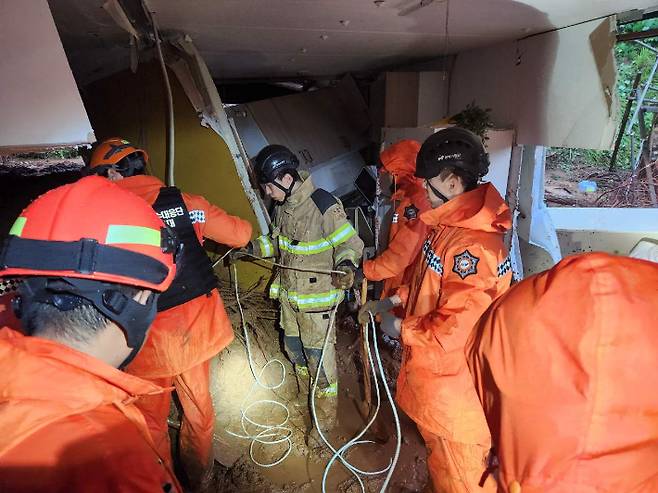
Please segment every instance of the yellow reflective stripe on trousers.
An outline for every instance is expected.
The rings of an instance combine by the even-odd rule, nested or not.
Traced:
[[[304,255],[309,255],[318,254],[332,249],[350,239],[356,232],[349,222],[339,228],[326,238],[322,238],[316,241],[304,242],[295,242],[284,236],[279,236],[278,239],[280,249],[293,254]]]
[[[290,304],[302,310],[309,309],[330,308],[341,302],[344,297],[344,290],[333,289],[329,292],[310,294],[299,294],[295,292],[285,290],[279,286],[277,286],[277,297],[284,297],[288,300]],[[272,288],[273,284],[270,289],[270,297],[272,297]]]
[[[269,297],[272,299],[277,299],[279,298],[280,290],[280,285],[274,283],[270,285],[269,293]]]
[[[257,238],[258,242],[260,243],[261,253],[263,257],[270,257],[274,256],[274,247],[270,239],[267,235],[263,235]]]
[[[317,396],[322,398],[323,397],[336,397],[338,393],[338,384],[339,383],[335,382],[324,388],[318,391]]]

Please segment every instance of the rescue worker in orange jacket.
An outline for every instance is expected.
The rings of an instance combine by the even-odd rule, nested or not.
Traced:
[[[602,253],[589,253],[568,257],[549,270],[523,280],[496,301],[479,321],[467,344],[467,360],[487,417],[499,463],[499,493],[646,493],[658,491],[658,398],[655,376],[658,371],[658,332],[655,321],[658,310],[658,263]]]
[[[385,298],[395,294],[400,286],[408,284],[412,270],[410,265],[420,251],[428,230],[427,226],[417,216],[430,208],[423,181],[415,177],[416,159],[421,144],[414,140],[402,140],[390,146],[380,154],[383,169],[393,177],[395,190],[390,200],[395,204],[393,217],[389,232],[389,240],[387,248],[374,259],[364,261],[363,270],[365,277],[372,281],[384,281],[381,298]],[[397,315],[402,317],[403,311],[401,307],[396,309]]]
[[[173,471],[158,453],[143,416],[134,403],[144,396],[171,392],[150,382],[120,371],[139,351],[156,312],[157,293],[166,289],[175,277],[173,254],[177,249],[176,240],[146,202],[99,177],[90,177],[45,193],[26,208],[16,220],[0,252],[0,278],[20,276],[22,280],[14,306],[27,336],[4,326],[0,331],[0,491],[19,492],[181,492]]]
[[[170,289],[160,296],[157,315],[144,348],[126,371],[162,386],[174,386],[183,410],[179,442],[179,454],[191,485],[198,489],[209,477],[213,463],[212,441],[215,417],[209,389],[209,361],[233,340],[233,330],[217,288],[217,283],[211,263],[202,246],[204,237],[232,247],[240,247],[249,243],[252,232],[251,223],[227,213],[200,196],[183,193],[175,187],[166,187],[158,178],[144,174],[148,159],[147,153],[118,138],[112,138],[104,141],[95,149],[90,160],[90,172],[106,176],[122,188],[130,191],[147,201],[168,226],[172,227],[180,239],[184,250],[178,263],[178,273]],[[146,417],[160,451],[171,464],[170,446],[167,421],[171,402],[171,394],[159,394],[150,398],[139,400],[138,405]]]
[[[360,313],[361,321],[367,319],[368,312],[380,313],[406,301],[404,320],[397,320],[394,327],[403,344],[403,358],[397,385],[396,402],[417,424],[428,449],[428,467],[435,492],[450,493],[496,491],[492,477],[480,487],[480,481],[486,469],[490,446],[490,434],[464,357],[464,344],[476,321],[489,305],[509,287],[511,280],[510,260],[503,242],[503,235],[511,226],[511,212],[491,183],[477,184],[488,170],[488,157],[479,138],[470,132],[460,128],[448,128],[431,135],[424,143],[418,155],[416,176],[424,179],[432,209],[419,216],[431,230],[424,243],[422,254],[416,261],[408,297],[397,295],[384,300],[367,303]]]

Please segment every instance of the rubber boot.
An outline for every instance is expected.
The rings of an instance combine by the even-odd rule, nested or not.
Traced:
[[[297,384],[297,394],[295,402],[295,406],[299,408],[308,407],[310,387],[310,377],[308,367],[296,364],[294,365]]]
[[[334,383],[322,389],[318,389],[315,398],[315,407],[322,430],[332,431],[337,426],[338,397],[337,393],[338,387],[337,382]]]

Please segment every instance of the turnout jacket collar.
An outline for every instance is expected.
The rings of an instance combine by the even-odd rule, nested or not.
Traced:
[[[512,224],[511,215],[509,208],[493,185],[490,183],[486,183],[473,190],[462,194],[434,209],[429,210],[421,214],[420,219],[430,227],[440,226],[448,226],[486,232],[496,232],[501,233],[510,229]]]
[[[0,448],[0,455],[36,431],[62,418],[83,413],[108,404],[117,404],[118,408],[131,404],[138,396],[159,394],[165,391],[162,387],[123,372],[95,358],[56,342],[36,337],[24,336],[4,326],[0,331],[0,403],[8,405],[17,419],[0,419],[0,434],[3,438]]]
[[[316,190],[309,173],[305,171],[299,172],[300,178],[299,182],[300,186],[296,190],[292,192],[290,196],[280,207],[286,212],[290,212],[309,199],[312,193]]]

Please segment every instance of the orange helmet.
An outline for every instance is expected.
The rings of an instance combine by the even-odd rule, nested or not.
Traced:
[[[395,143],[385,149],[380,155],[380,159],[384,169],[389,173],[397,178],[414,175],[416,168],[416,157],[422,145],[417,141],[407,139]]]
[[[24,277],[15,306],[18,317],[25,310],[28,314],[38,303],[52,305],[63,311],[73,310],[84,300],[90,303],[101,313],[124,329],[128,346],[134,349],[124,365],[132,359],[142,345],[156,312],[157,296],[151,296],[145,304],[138,303],[115,285],[120,284],[162,292],[169,287],[175,275],[174,255],[178,249],[177,240],[148,204],[137,196],[98,176],[91,176],[50,191],[38,198],[25,209],[14,223],[0,253],[0,277]]]
[[[77,182],[53,189],[38,198],[25,209],[14,223],[0,255],[0,277],[21,276],[55,276],[90,279],[134,286],[160,292],[167,289],[175,275],[173,238],[153,210],[144,200],[100,177],[86,177]]]
[[[97,144],[92,154],[87,170],[87,174],[96,174],[105,176],[110,168],[114,169],[124,176],[132,176],[138,171],[142,171],[149,160],[148,154],[143,150],[132,145],[129,141],[116,137],[111,137]]]

